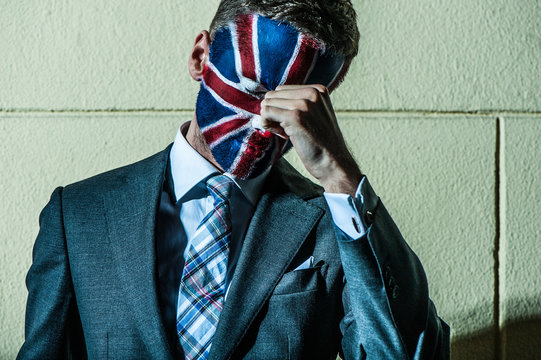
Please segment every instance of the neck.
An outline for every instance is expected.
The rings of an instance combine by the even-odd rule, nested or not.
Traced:
[[[221,167],[216,161],[212,154],[210,149],[198,125],[196,116],[194,115],[191,122],[190,122],[188,130],[185,136],[188,143],[203,157],[217,168],[223,172],[224,171]]]

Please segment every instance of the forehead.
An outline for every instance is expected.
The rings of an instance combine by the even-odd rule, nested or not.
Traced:
[[[344,57],[326,51],[322,43],[314,39],[307,34],[299,32],[289,24],[270,19],[258,14],[240,15],[227,26],[216,31],[210,50],[210,61],[229,81],[240,82],[245,77],[264,85],[268,89],[273,89],[280,84],[289,83],[293,84],[318,83],[328,86],[336,77],[344,63]]]

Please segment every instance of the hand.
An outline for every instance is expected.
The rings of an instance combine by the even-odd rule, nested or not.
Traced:
[[[261,114],[263,128],[283,138],[287,138],[291,141],[306,169],[320,182],[327,192],[344,193],[354,196],[357,187],[362,177],[361,173],[346,145],[336,119],[327,88],[322,85],[316,84],[314,85],[286,85],[278,86],[275,91],[267,92],[261,104]]]

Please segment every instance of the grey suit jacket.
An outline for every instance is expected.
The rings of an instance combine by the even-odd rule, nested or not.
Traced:
[[[210,359],[335,359],[338,352],[347,359],[444,359],[449,357],[449,328],[438,316],[429,298],[426,278],[419,260],[405,242],[382,204],[369,186],[361,214],[368,229],[367,235],[355,242],[334,226],[320,188],[301,176],[282,159],[270,173],[246,235],[239,260],[212,344]],[[40,230],[33,249],[33,263],[27,275],[28,296],[25,333],[26,339],[18,355],[20,359],[90,358],[95,359],[173,359],[175,352],[163,320],[159,304],[155,242],[156,214],[169,152],[169,148],[143,161],[55,190],[40,217]],[[306,269],[293,270],[310,256],[314,256],[314,266]]]

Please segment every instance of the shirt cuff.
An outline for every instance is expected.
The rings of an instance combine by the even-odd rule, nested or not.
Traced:
[[[338,193],[330,193],[324,192],[324,196],[330,210],[334,224],[348,236],[354,240],[358,239],[365,235],[366,231],[366,227],[361,218],[361,213],[359,210],[363,207],[365,196],[362,191],[366,189],[365,182],[367,182],[366,177],[363,177],[357,188],[354,199],[350,195]]]

